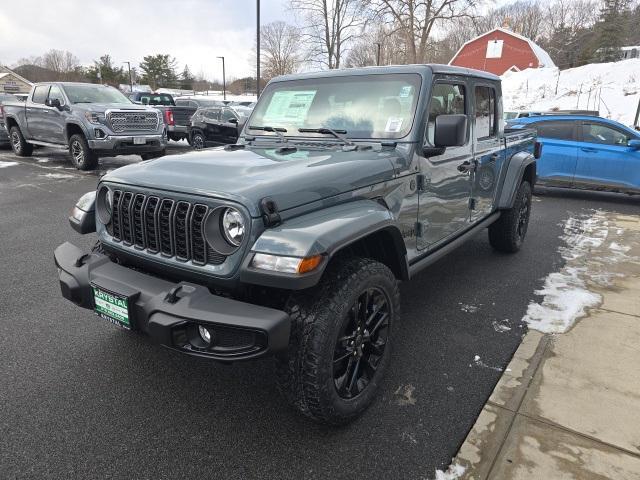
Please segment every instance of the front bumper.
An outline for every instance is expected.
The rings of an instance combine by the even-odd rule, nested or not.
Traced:
[[[166,139],[164,135],[160,134],[152,134],[150,135],[109,135],[104,138],[98,139],[92,139],[88,140],[89,146],[92,150],[97,150],[103,153],[111,152],[113,155],[143,153],[148,153],[160,151],[166,148]],[[134,144],[134,138],[144,137],[147,143],[140,145]]]
[[[107,256],[100,254],[87,254],[67,241],[54,251],[55,263],[59,270],[59,280],[63,297],[84,308],[94,309],[92,284],[107,291],[114,292],[129,298],[132,328],[146,333],[159,344],[192,355],[226,361],[245,360],[283,351],[288,347],[290,328],[290,318],[285,312],[215,295],[203,286],[186,282],[174,283],[113,263]],[[214,340],[209,348],[203,348],[196,338],[198,325],[206,326],[213,334]]]

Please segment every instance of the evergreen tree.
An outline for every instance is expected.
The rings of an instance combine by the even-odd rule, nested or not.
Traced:
[[[180,88],[184,90],[192,90],[195,79],[194,75],[191,72],[187,64],[185,66],[180,78]]]
[[[143,73],[142,82],[148,84],[155,90],[162,87],[171,88],[178,88],[179,84],[176,72],[176,60],[167,54],[158,54],[145,56],[139,66]]]
[[[595,60],[603,62],[608,62],[620,60],[621,55],[621,47],[625,45],[628,39],[629,21],[632,16],[630,5],[630,0],[603,0],[599,22],[596,29],[598,33],[595,48]]]
[[[117,67],[114,65],[110,55],[105,54],[98,60],[94,61],[94,65],[87,69],[87,76],[91,82],[106,84],[117,87],[121,84],[128,84],[129,82],[128,73],[125,74],[123,67]]]

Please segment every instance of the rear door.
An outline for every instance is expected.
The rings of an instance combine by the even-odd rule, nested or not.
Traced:
[[[472,210],[471,214],[474,221],[490,214],[493,209],[494,199],[499,175],[504,159],[504,150],[499,133],[497,93],[494,85],[490,83],[474,82],[474,105],[473,118],[474,158],[476,165],[475,170],[472,175]]]
[[[28,128],[32,140],[46,141],[46,128],[47,108],[45,104],[50,87],[50,85],[37,85],[32,94],[31,101],[26,103],[26,116]]]
[[[473,161],[470,114],[471,110],[469,88],[464,77],[446,76],[436,78],[431,93],[426,120],[424,145],[428,148],[434,148],[434,130],[436,117],[443,114],[464,114],[468,116],[466,142],[463,146],[447,148],[442,154],[426,157],[421,156],[422,152],[418,151],[421,172],[425,179],[425,186],[419,195],[418,220],[422,233],[418,238],[418,249],[429,248],[458,233],[470,224],[469,201],[471,194],[471,173],[458,170],[463,165]]]
[[[578,155],[577,130],[578,126],[578,120],[546,120],[533,123],[530,125],[537,130],[538,141],[543,144],[542,156],[537,162],[537,173],[539,181],[544,183],[568,186],[572,185],[577,163]]]
[[[628,142],[633,136],[629,133],[612,125],[594,120],[581,122],[577,167],[575,175],[575,183],[595,187],[601,186],[613,188],[633,188],[639,177],[640,165],[640,152],[629,147]]]

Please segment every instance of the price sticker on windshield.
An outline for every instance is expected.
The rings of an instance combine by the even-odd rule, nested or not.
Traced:
[[[392,133],[396,133],[400,132],[402,127],[403,119],[402,117],[389,117],[386,124],[385,131],[386,132]]]

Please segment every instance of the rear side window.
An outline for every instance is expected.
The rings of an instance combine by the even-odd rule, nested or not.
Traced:
[[[575,141],[575,122],[571,121],[551,121],[547,122],[542,122],[531,125],[536,129],[538,137],[541,137],[554,139],[571,141]]]
[[[437,83],[433,85],[429,111],[426,136],[428,145],[434,145],[434,139],[435,120],[437,116],[451,114],[466,114],[466,95],[464,85],[444,83]]]
[[[585,123],[582,127],[582,137],[584,142],[611,145],[626,146],[630,138],[629,136],[616,129],[603,124],[589,123]]]
[[[32,98],[32,103],[44,104],[47,98],[50,86],[48,85],[41,85],[35,87],[34,92]]]
[[[497,131],[496,126],[496,110],[495,91],[492,87],[478,86],[475,89],[475,135],[476,139],[481,139],[494,137]]]

